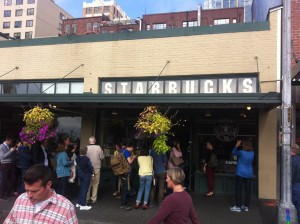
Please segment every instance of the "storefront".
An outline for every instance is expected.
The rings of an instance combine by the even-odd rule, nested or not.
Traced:
[[[1,41],[0,45],[1,53],[6,56],[1,60],[0,74],[6,74],[0,78],[1,93],[0,100],[1,107],[9,109],[1,111],[1,137],[21,125],[20,114],[36,104],[41,104],[46,107],[51,107],[54,112],[63,117],[81,117],[80,139],[81,145],[87,144],[88,137],[94,134],[103,148],[108,148],[117,142],[134,140],[135,129],[133,127],[139,114],[145,106],[156,105],[174,116],[178,125],[174,127],[174,132],[180,140],[186,151],[186,160],[189,167],[190,189],[200,193],[206,191],[205,179],[201,170],[205,142],[209,139],[215,141],[221,164],[216,178],[217,194],[232,194],[234,161],[230,154],[237,138],[251,138],[254,144],[256,155],[255,164],[254,193],[261,198],[277,198],[277,185],[278,119],[279,111],[276,107],[281,104],[280,87],[277,82],[270,81],[280,79],[280,31],[280,10],[275,10],[270,13],[270,21],[260,23],[232,24],[222,26],[202,27],[126,33],[50,38],[31,40]]]

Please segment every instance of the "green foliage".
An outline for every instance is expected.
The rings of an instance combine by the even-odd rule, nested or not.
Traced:
[[[153,145],[154,151],[155,149],[158,154],[159,154],[167,152],[170,148],[166,143],[167,141],[167,136],[165,135],[161,135],[159,136],[154,140]]]

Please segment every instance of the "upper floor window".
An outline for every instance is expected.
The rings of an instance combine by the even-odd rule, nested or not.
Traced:
[[[61,32],[62,28],[62,24],[60,22],[58,28]]]
[[[26,27],[33,27],[33,20],[26,20]]]
[[[77,30],[77,25],[76,24],[72,24],[72,33],[76,34]]]
[[[100,11],[101,7],[94,7],[94,14],[97,14],[101,12],[101,9]]]
[[[15,34],[14,32],[14,36],[16,39],[20,39],[21,37],[21,32],[16,32]]]
[[[104,10],[102,11],[106,12],[110,12],[110,6],[104,6]]]
[[[22,21],[15,21],[14,29],[15,28],[21,28],[22,26]]]
[[[15,11],[15,16],[22,16],[23,12],[23,10],[22,9],[18,9],[16,10]]]
[[[23,0],[16,0],[16,5],[22,5],[23,4]]]
[[[12,0],[4,0],[4,6],[8,6],[12,5]]]
[[[153,24],[153,30],[164,29],[166,29],[166,23],[163,23],[159,24]]]
[[[61,13],[60,14],[59,18],[62,19],[60,20],[66,19],[65,15]]]
[[[90,8],[86,8],[86,14],[92,14],[92,8],[88,7]]]
[[[35,0],[27,0],[27,3],[30,4],[34,4],[35,2]]]
[[[11,10],[4,10],[4,17],[11,17]]]
[[[34,15],[34,8],[28,8],[27,11],[27,15]]]
[[[3,22],[3,29],[7,29],[10,28],[10,22]]]
[[[25,32],[25,39],[32,39],[33,33],[32,31],[28,32]]]
[[[214,25],[218,25],[229,24],[229,19],[215,19],[214,21]]]

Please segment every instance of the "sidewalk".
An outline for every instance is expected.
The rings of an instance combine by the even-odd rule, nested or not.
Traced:
[[[252,199],[250,207],[248,212],[235,213],[229,211],[229,207],[233,205],[234,197],[216,195],[210,198],[208,198],[198,194],[191,194],[198,215],[202,224],[275,224],[277,215],[276,208],[274,201],[268,200],[264,200]],[[83,224],[110,224],[114,223],[119,224],[124,224],[128,223],[133,224],[140,224],[147,223],[147,220],[155,214],[158,208],[156,207],[145,210],[139,209],[134,209],[128,212],[120,211],[119,209],[120,201],[111,195],[114,191],[104,186],[100,190],[100,198],[90,211],[81,211],[77,208],[76,210],[79,221]],[[14,202],[15,198],[12,198],[7,201],[0,201],[0,216],[6,217]],[[75,205],[76,201],[76,196],[78,188],[71,184],[68,192],[71,200]],[[134,207],[135,197],[129,199],[129,201]],[[0,220],[1,224],[3,221],[1,218]]]

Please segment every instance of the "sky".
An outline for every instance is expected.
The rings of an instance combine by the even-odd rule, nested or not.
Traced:
[[[116,0],[117,3],[130,18],[135,19],[138,17],[142,17],[145,14],[161,13],[168,12],[184,11],[193,10],[197,10],[198,4],[203,4],[203,0]],[[56,4],[57,4],[69,13],[76,18],[82,17],[82,7],[84,0],[59,0],[55,0]],[[94,0],[85,0],[87,2],[91,2]]]

